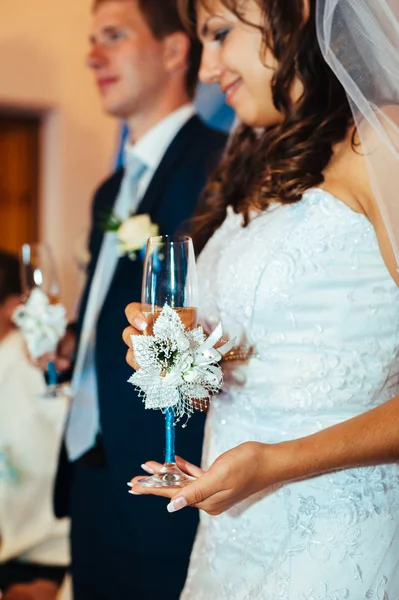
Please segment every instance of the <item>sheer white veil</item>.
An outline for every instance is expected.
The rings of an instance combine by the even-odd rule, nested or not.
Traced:
[[[399,264],[399,0],[317,0],[317,26],[319,43],[325,59],[340,81],[347,93],[355,120],[363,150],[366,156],[372,187],[388,232],[398,266]]]

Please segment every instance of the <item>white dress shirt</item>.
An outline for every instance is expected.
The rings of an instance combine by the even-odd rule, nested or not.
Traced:
[[[125,146],[125,151],[128,155],[131,153],[145,164],[148,169],[141,179],[138,186],[138,196],[142,199],[147,190],[152,178],[159,166],[169,146],[179,131],[196,112],[194,104],[188,104],[181,107],[177,110],[169,115],[157,124],[150,130],[136,143],[132,144],[128,141]]]

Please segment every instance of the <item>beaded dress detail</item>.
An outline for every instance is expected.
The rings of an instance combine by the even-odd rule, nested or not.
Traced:
[[[210,331],[221,319],[223,330],[241,346],[256,350],[247,360],[226,362],[223,366],[225,383],[223,391],[213,400],[207,419],[203,464],[206,469],[221,453],[248,440],[273,443],[307,435],[366,411],[399,393],[399,292],[380,255],[375,232],[368,220],[322,189],[310,189],[296,205],[275,205],[253,218],[248,227],[242,228],[242,218],[229,209],[225,222],[212,237],[199,258],[198,268],[201,293],[200,318]],[[253,497],[216,518],[202,513],[182,600],[399,600],[399,468],[397,464],[343,471],[285,485]]]

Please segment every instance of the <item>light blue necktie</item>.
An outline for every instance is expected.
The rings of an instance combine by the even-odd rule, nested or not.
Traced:
[[[82,329],[77,357],[72,382],[73,398],[66,431],[66,444],[70,461],[76,460],[93,446],[100,428],[97,382],[97,377],[95,365],[95,332],[97,320],[113,277],[118,260],[117,237],[116,232],[106,232],[104,237],[91,286]],[[117,218],[123,221],[136,211],[140,199],[137,192],[139,182],[147,167],[130,152],[126,161],[125,173],[113,212]]]

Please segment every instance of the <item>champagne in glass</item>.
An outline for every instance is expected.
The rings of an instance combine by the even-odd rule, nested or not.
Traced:
[[[182,322],[186,328],[191,329],[195,327],[197,323],[197,309],[193,307],[188,307],[186,308],[174,308],[175,311],[179,316]],[[153,331],[153,325],[158,317],[162,311],[162,307],[154,307],[154,311],[148,306],[142,303],[142,312],[146,318],[148,325],[145,331],[144,330],[144,335],[152,335]]]
[[[37,243],[35,244],[24,244],[21,249],[20,262],[21,281],[22,291],[26,300],[34,288],[40,288],[47,296],[51,304],[58,304],[60,297],[60,287],[54,260],[50,249],[45,243]],[[49,361],[48,366],[48,385],[45,397],[56,397],[58,392],[57,383],[57,374],[54,362]]]
[[[148,239],[144,267],[142,293],[142,311],[149,323],[145,333],[151,335],[153,325],[166,304],[176,311],[186,328],[194,328],[197,323],[198,289],[194,250],[191,238],[179,236],[160,236]],[[179,469],[176,464],[175,453],[175,429],[173,408],[164,409],[166,428],[166,441],[165,462],[160,472],[141,481],[140,485],[148,487],[181,487],[193,480]]]

